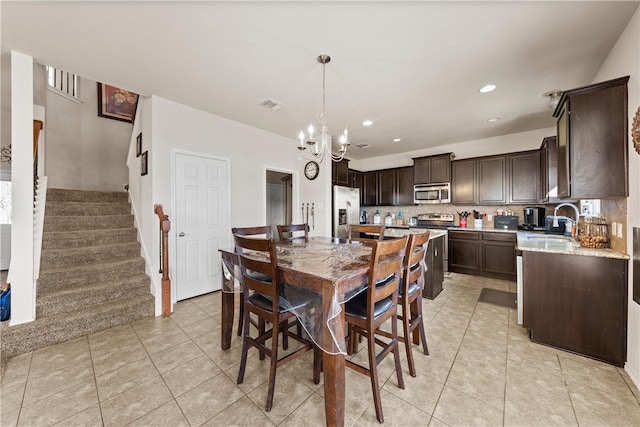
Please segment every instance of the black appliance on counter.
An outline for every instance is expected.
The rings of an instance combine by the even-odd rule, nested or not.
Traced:
[[[518,228],[531,231],[541,231],[545,230],[545,218],[546,212],[544,207],[525,207],[524,210],[524,217],[522,226]]]
[[[494,229],[518,229],[519,217],[514,215],[496,215],[492,218],[494,218]]]
[[[545,221],[545,229],[544,227],[545,234],[560,234],[562,235],[566,233],[566,223],[573,220],[569,218],[564,216],[557,216],[557,226],[553,226],[553,218],[554,218],[551,214],[550,216],[546,216]]]

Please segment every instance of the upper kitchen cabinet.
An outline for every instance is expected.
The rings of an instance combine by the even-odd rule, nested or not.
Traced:
[[[414,167],[405,167],[396,169],[396,188],[394,204],[397,205],[413,205],[413,195],[414,173]]]
[[[557,196],[558,188],[558,172],[557,168],[558,164],[558,159],[557,140],[556,136],[544,137],[540,150],[540,203],[558,203],[560,199]]]
[[[349,160],[343,159],[338,162],[332,162],[332,183],[335,185],[352,186],[352,184],[349,180]]]
[[[364,172],[362,176],[361,201],[363,206],[374,206],[378,205],[378,172],[374,171],[370,172]]]
[[[396,188],[396,175],[395,170],[391,169],[387,170],[378,171],[378,205],[393,205]]]
[[[413,184],[425,184],[450,182],[451,178],[451,167],[452,153],[442,154],[442,155],[423,157],[413,159],[414,164],[413,171]]]
[[[628,197],[627,106],[627,84],[629,76],[566,91],[562,95],[554,114],[557,119],[558,171],[558,198],[592,199],[623,197]]]
[[[505,204],[507,201],[507,156],[505,155],[477,158],[478,188],[478,203],[484,205]]]
[[[541,172],[540,168],[541,164],[539,150],[510,154],[507,156],[508,166],[508,180],[509,186],[508,195],[508,203],[516,204],[537,203],[540,197]]]
[[[413,167],[406,167],[368,172],[362,173],[361,202],[362,206],[372,206],[413,205]]]
[[[475,204],[477,201],[477,195],[476,178],[477,164],[476,159],[467,159],[463,160],[458,160],[451,162],[451,175],[452,179],[451,183],[452,201],[453,204]]]

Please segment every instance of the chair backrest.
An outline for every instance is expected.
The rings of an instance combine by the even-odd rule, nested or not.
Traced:
[[[246,237],[239,234],[234,234],[236,250],[239,258],[239,263],[242,276],[242,282],[245,289],[245,296],[249,295],[248,289],[253,290],[265,296],[270,297],[276,307],[278,303],[278,286],[277,255],[276,244],[273,237],[267,238]]]
[[[423,280],[425,269],[424,259],[426,255],[427,246],[430,234],[428,230],[427,232],[414,234],[410,234],[407,244],[403,265],[403,286],[407,288],[409,284]],[[407,289],[404,289],[402,294],[407,295]]]
[[[380,241],[372,241],[372,250],[369,271],[368,281],[369,295],[367,312],[372,316],[375,303],[395,293],[397,294],[408,237],[401,237],[403,238]]]
[[[370,242],[374,240],[382,241],[384,239],[385,225],[375,225],[355,224],[351,224],[348,228],[348,237],[349,241],[355,241]],[[370,238],[360,237],[360,233],[365,233],[371,235],[377,234],[379,236],[377,238],[373,237]]]
[[[236,235],[245,236],[259,236],[264,235],[266,239],[273,237],[273,229],[271,225],[266,226],[244,227],[232,227],[232,234]]]
[[[277,228],[280,241],[291,241],[299,239],[303,239],[304,241],[308,241],[309,225],[305,223],[302,224],[278,225],[277,224]]]

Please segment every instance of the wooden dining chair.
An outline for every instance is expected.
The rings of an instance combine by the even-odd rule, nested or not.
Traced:
[[[265,410],[269,412],[272,408],[277,368],[290,361],[302,355],[313,348],[312,342],[297,334],[289,332],[288,336],[299,342],[302,346],[278,359],[279,336],[282,329],[289,329],[289,319],[296,317],[293,311],[302,307],[293,307],[281,297],[281,286],[278,275],[276,244],[274,238],[264,238],[246,237],[235,233],[234,237],[243,281],[243,301],[246,315],[243,322],[243,343],[241,359],[237,382],[240,385],[244,380],[249,347],[257,348],[262,359],[267,355],[270,359],[270,366],[267,399]],[[251,336],[250,317],[252,313],[260,318],[262,327],[258,331],[256,336]],[[271,329],[265,330],[265,322],[271,323]]]
[[[273,237],[273,228],[270,224],[265,226],[239,227],[232,227],[232,235],[248,236],[252,236],[256,237],[260,236],[264,236],[265,238],[269,238]],[[239,319],[237,333],[238,337],[242,335],[243,322],[244,316],[244,305],[241,301],[239,311]],[[285,343],[288,344],[288,341],[285,340]],[[254,325],[259,328],[258,324]],[[241,296],[242,299],[242,293]]]
[[[290,242],[296,240],[301,240],[308,241],[308,234],[310,230],[309,225],[305,223],[301,224],[277,225],[277,228],[280,241],[285,242]]]
[[[404,342],[410,375],[416,377],[416,370],[412,350],[412,344],[422,344],[422,348],[425,355],[429,354],[423,322],[422,305],[422,290],[424,286],[424,275],[426,267],[425,259],[430,232],[409,235],[403,263],[403,272],[398,294],[398,305],[402,307],[401,314],[398,314],[398,320],[402,322],[403,335],[397,337],[400,341]],[[390,338],[391,334],[382,330],[381,334]]]
[[[364,224],[351,224],[348,228],[348,241],[358,241],[365,242],[369,243],[374,240],[383,240],[384,238],[385,226],[377,224],[376,225]],[[361,237],[361,232],[373,236],[378,235],[378,238],[372,237]]]
[[[398,291],[406,245],[408,238],[404,237],[397,239],[372,242],[372,250],[368,278],[367,289],[354,297],[345,304],[345,317],[348,333],[348,345],[353,349],[356,343],[356,334],[364,336],[367,342],[368,360],[368,368],[357,363],[352,360],[345,360],[346,366],[370,377],[372,388],[377,419],[380,423],[384,422],[378,376],[378,365],[388,354],[393,353],[398,384],[400,388],[404,388],[398,343],[397,324],[397,313]],[[379,337],[379,327],[391,318],[391,337],[386,342]],[[376,345],[383,347],[380,351],[376,352]]]

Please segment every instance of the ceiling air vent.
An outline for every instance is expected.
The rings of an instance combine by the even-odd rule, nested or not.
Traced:
[[[284,107],[284,105],[272,99],[266,98],[267,99],[263,99],[260,103],[260,105],[273,111],[276,111]]]
[[[366,149],[370,148],[370,145],[365,143],[360,143],[362,144],[357,144],[356,146],[362,149]]]

